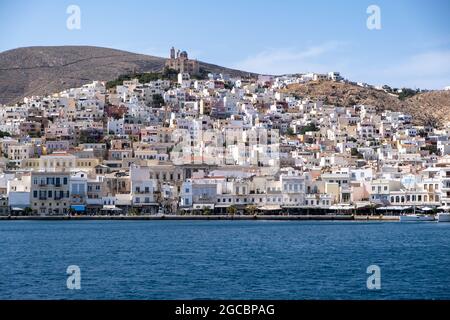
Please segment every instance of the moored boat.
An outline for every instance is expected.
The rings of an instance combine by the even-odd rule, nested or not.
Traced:
[[[450,222],[450,213],[446,212],[443,212],[438,214],[438,222]]]
[[[435,217],[432,215],[414,214],[408,214],[404,215],[401,215],[400,218],[400,222],[416,222],[431,221],[435,221]]]

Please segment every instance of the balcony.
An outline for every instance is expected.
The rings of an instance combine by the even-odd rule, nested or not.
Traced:
[[[136,195],[153,195],[153,193],[158,193],[160,192],[156,192],[155,190],[155,192],[152,190],[144,191],[146,190],[142,190],[138,191],[134,191],[133,194]]]
[[[215,197],[201,197],[195,198],[194,196],[193,202],[202,203],[213,203],[217,200],[216,199]]]

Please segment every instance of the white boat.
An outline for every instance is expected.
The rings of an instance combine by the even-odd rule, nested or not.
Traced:
[[[435,217],[432,215],[414,214],[408,214],[406,215],[400,215],[400,222],[414,222],[431,221],[435,221]]]
[[[450,213],[446,212],[442,212],[444,213],[439,213],[438,216],[438,222],[450,222]]]

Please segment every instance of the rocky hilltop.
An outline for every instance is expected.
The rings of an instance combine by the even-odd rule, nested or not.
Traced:
[[[321,99],[330,104],[345,106],[351,106],[355,104],[367,104],[376,106],[380,110],[390,109],[390,110],[407,112],[413,116],[417,124],[430,124],[436,126],[440,126],[450,120],[450,91],[436,91],[422,92],[401,100],[398,94],[391,93],[368,87],[363,87],[348,83],[329,81],[311,81],[303,84],[293,84],[282,90],[301,97],[309,97],[313,99]]]
[[[160,71],[164,68],[165,58],[133,53],[114,49],[88,46],[48,46],[44,47],[29,47],[14,49],[0,53],[0,104],[6,104],[16,102],[27,96],[49,94],[73,87],[78,87],[94,80],[102,80],[107,81],[115,79],[120,75],[136,72],[155,72]],[[200,62],[200,68],[207,72],[220,72],[232,75],[247,75],[248,73],[242,71],[230,69],[208,63]]]

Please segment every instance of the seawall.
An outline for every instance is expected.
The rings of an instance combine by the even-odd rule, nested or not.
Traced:
[[[399,221],[399,216],[364,216],[342,215],[233,215],[152,215],[126,216],[119,216],[115,215],[113,216],[0,216],[0,221],[9,220],[62,220],[60,221],[69,220],[81,221],[86,220],[268,220],[291,221],[310,221],[312,220],[323,221]]]

